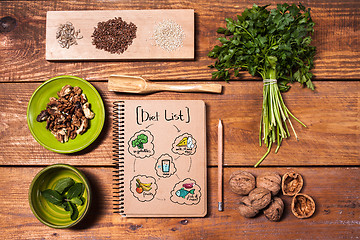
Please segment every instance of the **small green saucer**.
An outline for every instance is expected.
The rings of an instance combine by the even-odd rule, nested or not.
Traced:
[[[78,170],[74,167],[64,164],[54,164],[56,165],[51,165],[41,170],[35,177],[30,185],[29,194],[29,201],[30,207],[33,213],[38,219],[39,221],[48,226],[54,228],[68,228],[74,226],[82,220],[88,211],[91,200],[91,193],[90,186],[85,176]],[[76,182],[85,184],[85,190],[82,196],[85,198],[85,202],[82,206],[78,206],[79,215],[77,219],[73,221],[70,217],[70,213],[60,207],[48,202],[41,194],[41,191],[54,188],[57,181],[62,178],[66,178],[67,177],[72,178]]]
[[[33,94],[29,102],[27,112],[27,120],[30,131],[37,142],[49,150],[60,153],[71,153],[79,151],[87,147],[98,137],[102,130],[105,119],[105,110],[103,102],[100,95],[94,87],[87,81],[74,76],[68,76],[58,76],[50,79],[39,86]],[[46,127],[46,121],[42,122],[37,122],[36,119],[42,110],[45,110],[50,97],[57,97],[57,93],[64,85],[70,85],[73,87],[77,86],[81,88],[86,96],[90,105],[91,110],[95,113],[95,117],[89,121],[90,126],[83,135],[78,135],[74,140],[70,139],[67,143],[60,143]]]

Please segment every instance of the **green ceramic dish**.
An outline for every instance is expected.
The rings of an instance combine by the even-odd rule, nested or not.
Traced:
[[[105,111],[103,102],[97,90],[88,82],[80,78],[72,76],[57,76],[45,82],[40,86],[37,89],[33,94],[29,102],[27,112],[27,120],[29,128],[34,138],[44,147],[55,152],[62,153],[71,153],[79,151],[90,145],[100,134],[104,124],[105,118]],[[45,109],[50,97],[57,97],[57,92],[60,91],[63,86],[68,84],[74,87],[74,86],[78,86],[82,89],[88,100],[91,106],[91,110],[95,113],[95,117],[89,121],[90,126],[84,134],[77,136],[74,140],[70,139],[65,143],[59,143],[50,131],[46,129],[46,121],[37,123],[36,118],[41,111]]]
[[[90,186],[85,176],[78,170],[70,165],[62,164],[55,164],[42,169],[35,177],[30,185],[29,194],[29,201],[30,207],[33,213],[38,219],[39,221],[48,226],[54,228],[68,228],[73,226],[82,220],[88,211],[91,200],[91,193]],[[79,182],[85,184],[85,190],[82,196],[85,198],[85,202],[82,206],[78,206],[79,216],[75,221],[71,220],[69,211],[68,213],[62,208],[50,203],[41,195],[41,191],[48,189],[53,189],[58,180],[67,177],[71,177],[75,182]]]

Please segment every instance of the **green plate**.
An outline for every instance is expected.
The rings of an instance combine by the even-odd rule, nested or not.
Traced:
[[[50,227],[57,228],[69,228],[80,222],[88,212],[91,200],[91,190],[87,179],[80,171],[70,165],[62,164],[54,164],[43,169],[37,174],[30,185],[29,194],[29,201],[30,207],[33,213],[38,219],[42,223]],[[50,203],[41,195],[41,191],[48,189],[54,189],[58,179],[70,177],[76,182],[85,184],[85,190],[82,196],[85,200],[85,202],[82,206],[78,206],[79,215],[76,220],[71,220],[70,216],[70,212],[65,211],[63,208]]]
[[[87,147],[98,137],[102,130],[105,119],[105,111],[103,102],[97,90],[88,82],[80,78],[73,76],[57,76],[45,82],[40,86],[37,89],[33,94],[29,102],[27,112],[27,120],[29,128],[33,136],[36,140],[38,142],[47,149],[60,153],[71,153],[79,151]],[[90,105],[90,109],[95,113],[95,117],[89,121],[89,127],[86,132],[81,135],[78,135],[74,140],[70,139],[65,143],[60,143],[49,130],[46,129],[46,121],[42,122],[37,122],[36,119],[39,113],[43,110],[45,110],[50,97],[54,97],[58,98],[57,93],[63,86],[68,84],[73,87],[77,86],[81,88],[86,96]]]

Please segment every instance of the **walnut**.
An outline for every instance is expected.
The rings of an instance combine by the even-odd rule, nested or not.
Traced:
[[[60,97],[64,97],[69,94],[70,94],[71,90],[72,92],[72,87],[69,85],[65,85],[65,87],[64,85],[59,93],[58,91],[58,96]]]
[[[36,119],[39,123],[40,122],[47,120],[49,116],[49,114],[46,110],[42,110],[40,114],[39,114]]]
[[[88,119],[92,119],[94,117],[94,113],[90,110],[90,106],[85,95],[79,87],[73,87],[69,85],[65,85],[57,94],[59,98],[50,97],[46,109],[42,111],[37,117],[37,121],[41,122],[46,120],[46,128],[55,136],[58,141],[62,143],[66,142],[70,139],[75,139],[78,134],[83,134],[87,129],[89,125]]]
[[[78,134],[83,134],[86,130],[88,126],[88,119],[84,117],[85,118],[81,119],[81,125],[77,131],[75,132]]]
[[[271,201],[271,192],[268,190],[264,188],[254,188],[249,194],[249,198],[251,205],[254,209],[259,210],[264,209]]]
[[[73,92],[78,96],[80,96],[82,93],[82,89],[80,87],[76,86],[73,88]]]
[[[293,196],[300,192],[303,186],[303,179],[301,175],[297,173],[293,172],[289,172],[285,174],[284,174],[282,178],[282,191],[284,195]]]
[[[272,172],[267,172],[260,175],[256,178],[256,186],[258,187],[262,187],[268,189],[272,194],[274,196],[278,193],[281,187],[281,177],[278,173]]]
[[[242,196],[240,200],[240,207],[239,205],[238,209],[241,215],[247,218],[249,218],[253,217],[257,215],[259,211],[255,209],[251,206],[251,204],[250,200],[248,196]]]
[[[277,197],[274,197],[271,202],[266,209],[263,210],[264,214],[268,220],[273,221],[279,221],[283,213],[284,208],[284,204],[281,198]]]
[[[90,105],[87,101],[84,105],[83,103],[83,107],[82,107],[84,114],[87,119],[91,119],[94,118],[94,114],[95,115],[90,109]]]
[[[236,193],[240,195],[245,195],[249,194],[249,192],[255,188],[255,178],[251,173],[243,171],[238,171],[231,174],[229,182],[231,190],[235,193]]]
[[[294,215],[298,218],[308,218],[312,216],[314,214],[315,210],[315,203],[313,199],[309,196],[308,195],[299,193],[300,194],[295,195],[293,198],[291,206],[291,209]]]

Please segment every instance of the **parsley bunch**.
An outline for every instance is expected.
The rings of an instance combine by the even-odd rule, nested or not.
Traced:
[[[254,4],[251,9],[247,9],[235,19],[226,18],[226,28],[220,28],[216,31],[225,36],[217,38],[222,45],[216,46],[209,52],[208,56],[217,59],[214,65],[208,66],[217,69],[212,74],[214,79],[230,80],[231,75],[238,77],[240,71],[247,71],[254,76],[261,76],[264,81],[263,96],[263,106],[260,127],[260,147],[263,140],[269,149],[254,167],[259,165],[269,152],[273,143],[277,142],[277,153],[283,139],[290,136],[286,122],[288,121],[297,139],[297,136],[289,117],[290,116],[306,127],[303,123],[293,116],[285,105],[280,92],[289,90],[288,83],[296,81],[314,90],[314,86],[311,80],[313,74],[309,71],[314,67],[313,60],[316,51],[315,47],[310,45],[314,25],[310,13],[310,8],[306,9],[301,3],[297,6],[284,3],[269,11],[266,6],[258,6]]]

